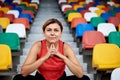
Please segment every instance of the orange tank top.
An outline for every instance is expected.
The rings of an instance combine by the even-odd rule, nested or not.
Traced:
[[[65,68],[65,64],[63,60],[55,56],[50,57],[48,60],[47,60],[38,68],[38,72],[40,72],[40,73],[45,79],[46,80],[57,80],[63,75]],[[40,54],[38,54],[38,59],[44,56],[44,54],[45,56],[47,52],[46,41],[45,39],[40,42],[42,42],[41,46],[42,44]],[[63,45],[64,45],[62,41],[59,40],[59,46],[58,51],[63,55],[64,55],[63,50]]]

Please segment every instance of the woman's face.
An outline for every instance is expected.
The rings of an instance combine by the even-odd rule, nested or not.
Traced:
[[[52,23],[54,24],[51,24],[46,27],[44,32],[43,32],[45,37],[48,42],[53,43],[57,42],[60,38],[62,34],[60,27],[57,23]]]

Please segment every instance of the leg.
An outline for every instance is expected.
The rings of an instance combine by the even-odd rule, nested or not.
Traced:
[[[35,77],[31,75],[29,75],[25,77],[20,74],[16,75],[13,79],[14,80],[35,80]]]
[[[37,71],[35,76],[36,80],[45,80],[45,78],[38,72]]]
[[[89,77],[85,75],[81,78],[79,78],[73,75],[74,76],[68,76],[67,75],[66,80],[90,80],[90,78]]]

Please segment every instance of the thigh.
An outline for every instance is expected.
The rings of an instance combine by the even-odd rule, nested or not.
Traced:
[[[31,75],[29,75],[25,77],[20,74],[18,74],[14,76],[13,80],[35,80],[35,77]]]
[[[38,80],[45,80],[45,78],[38,72],[36,72],[35,79]]]
[[[70,76],[67,76],[65,80],[90,80],[90,78],[89,77],[85,75],[81,78],[79,78],[74,75]]]

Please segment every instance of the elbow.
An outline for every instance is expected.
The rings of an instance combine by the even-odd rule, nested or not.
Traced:
[[[25,77],[26,76],[28,75],[27,71],[23,69],[21,69],[21,75]]]
[[[76,76],[79,78],[82,78],[84,74],[84,73],[80,71]]]

